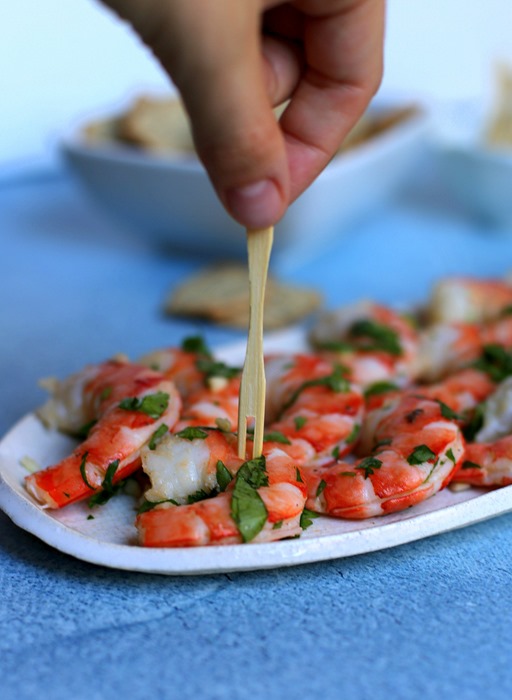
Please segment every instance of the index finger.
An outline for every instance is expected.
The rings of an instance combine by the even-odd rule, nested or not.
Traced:
[[[302,77],[280,122],[285,141],[291,179],[291,201],[301,194],[330,161],[345,137],[361,115],[380,84],[383,62],[384,0],[341,0],[337,1],[302,0],[293,4],[305,15],[303,39],[307,65]]]

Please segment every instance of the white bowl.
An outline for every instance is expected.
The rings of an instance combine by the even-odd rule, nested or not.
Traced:
[[[83,138],[83,125],[63,139],[61,146],[66,161],[94,198],[128,227],[160,242],[182,249],[218,256],[244,256],[246,249],[241,227],[229,217],[218,200],[203,167],[194,156],[163,157],[151,155],[122,144],[90,144]],[[317,251],[330,240],[339,238],[351,225],[375,212],[380,205],[391,198],[409,178],[425,149],[430,120],[425,112],[420,111],[408,119],[398,123],[360,145],[335,157],[309,189],[293,204],[277,227],[274,251]]]
[[[460,203],[474,216],[484,223],[501,226],[510,226],[512,222],[512,152],[491,150],[477,143],[472,144],[446,145],[440,152],[441,167],[441,176],[446,186]]]

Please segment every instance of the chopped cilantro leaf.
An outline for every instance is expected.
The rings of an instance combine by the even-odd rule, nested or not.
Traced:
[[[157,445],[162,437],[167,433],[169,429],[166,424],[162,424],[152,435],[148,444],[149,450],[155,450]]]
[[[131,411],[135,411],[143,413],[154,419],[161,417],[162,415],[168,407],[169,399],[169,394],[162,392],[157,392],[154,394],[148,394],[141,399],[136,397],[128,397],[120,402],[119,407],[125,410]]]
[[[300,518],[300,526],[304,531],[308,528],[313,524],[313,520],[319,517],[319,514],[308,509],[304,508]]]
[[[436,457],[435,453],[426,445],[423,444],[416,447],[407,458],[407,462],[412,466],[417,465],[430,461]]]
[[[462,431],[465,439],[469,442],[473,442],[477,433],[479,432],[483,425],[485,414],[485,402],[481,402],[476,406],[470,419],[467,425],[463,427]]]
[[[463,420],[463,417],[450,408],[450,407],[441,401],[436,399],[437,403],[440,405],[441,411],[441,415],[445,418],[449,420]]]
[[[451,448],[447,450],[446,455],[451,462],[455,465],[456,461],[452,450]]]
[[[275,442],[283,444],[292,445],[291,441],[281,432],[277,431],[272,431],[274,432],[265,433],[262,439],[266,442]]]
[[[91,430],[97,422],[97,420],[92,420],[82,426],[74,433],[75,437],[83,440],[88,437]]]
[[[192,440],[197,439],[206,439],[209,434],[206,430],[198,427],[188,427],[174,434],[178,437],[192,441]]]
[[[111,386],[106,386],[102,391],[100,395],[100,401],[102,401],[108,399],[111,395],[113,391],[113,387]]]
[[[356,441],[358,438],[360,434],[361,430],[361,426],[359,423],[355,423],[353,428],[351,432],[346,439],[346,444],[350,444]]]
[[[382,465],[382,461],[374,457],[369,456],[362,460],[355,468],[359,469],[364,471],[364,478],[367,479],[370,475],[375,473],[375,469],[379,469]]]
[[[392,382],[384,381],[377,381],[367,387],[364,393],[365,399],[375,395],[379,395],[393,391],[397,390],[398,386]]]
[[[268,486],[268,476],[266,472],[266,461],[263,455],[248,461],[242,464],[237,473],[236,477],[237,479],[242,478],[253,488],[258,488],[262,486]]]
[[[204,491],[203,489],[199,489],[194,493],[187,496],[187,504],[191,504],[211,498],[217,495],[217,491],[215,489],[209,492]]]
[[[395,356],[401,356],[403,351],[399,341],[398,333],[390,327],[370,319],[360,319],[351,326],[349,333],[350,337],[356,339],[363,339],[360,345],[361,349],[369,351],[379,350]],[[364,339],[368,339],[365,343]]]
[[[335,393],[346,392],[349,390],[350,385],[345,376],[349,370],[341,365],[337,365],[330,375],[307,381],[303,383],[294,391],[289,399],[285,403],[282,409],[282,413],[292,406],[303,391],[308,388],[318,386],[326,386]]]
[[[294,419],[295,429],[298,431],[302,429],[307,422],[307,418],[303,416],[296,416]]]
[[[166,499],[154,502],[145,500],[138,509],[137,512],[139,514],[149,511],[156,507],[158,505],[169,502],[177,506],[179,505],[175,500],[171,499]]]
[[[82,458],[79,469],[83,480],[87,487],[92,490],[95,490],[95,487],[89,483],[86,473],[86,463],[88,455],[88,452],[85,452],[82,457]]]
[[[339,445],[336,445],[331,452],[332,457],[336,460],[338,460],[340,451]]]
[[[392,438],[386,438],[376,442],[373,448],[373,452],[380,448],[386,446],[390,445],[392,442]]]
[[[232,480],[232,475],[221,460],[218,460],[216,467],[216,476],[218,485],[221,492],[225,491],[227,487]]]
[[[205,356],[206,357],[211,358],[212,356],[210,351],[203,337],[201,336],[191,336],[184,339],[181,346],[183,351],[187,352]]]
[[[512,374],[512,353],[508,352],[503,346],[496,344],[489,344],[484,346],[482,356],[472,365],[476,368],[488,374],[493,381],[499,383]]]
[[[461,469],[464,470],[476,468],[477,469],[482,469],[482,466],[476,463],[469,460],[465,460],[462,464]]]
[[[300,468],[296,467],[296,481],[300,483],[304,483],[299,469]]]
[[[243,541],[248,542],[254,539],[263,528],[267,520],[268,513],[264,503],[261,498],[256,489],[241,476],[238,473],[232,494],[231,511],[231,515],[237,526]]]
[[[325,489],[327,485],[325,481],[322,479],[319,483],[318,488],[317,486],[316,494],[315,494],[317,498],[322,494]]]
[[[196,365],[199,370],[205,375],[205,378],[216,377],[233,378],[239,375],[241,369],[237,367],[231,367],[222,362],[207,358],[202,358],[197,360]]]
[[[274,523],[272,529],[276,530],[281,528],[283,524],[283,520],[281,520]]]
[[[95,518],[94,517],[92,514],[90,514],[87,516],[87,520],[91,520]]]

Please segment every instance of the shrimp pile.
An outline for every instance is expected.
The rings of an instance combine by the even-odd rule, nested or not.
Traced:
[[[241,370],[216,360],[201,338],[187,338],[181,347],[155,351],[133,363],[125,359],[109,360],[49,386],[52,396],[39,413],[46,425],[84,438],[69,457],[25,478],[26,490],[45,508],[59,508],[87,498],[91,507],[103,504],[121,488],[128,476],[135,474],[145,489],[136,518],[140,546],[183,547],[272,541],[299,536],[317,515],[353,519],[372,518],[413,507],[451,484],[492,488],[512,484],[512,286],[504,282],[456,278],[439,281],[426,307],[414,317],[371,302],[363,302],[326,314],[311,332],[311,353],[274,354],[265,359],[268,390],[263,455],[253,460],[250,434],[245,458],[238,457],[236,429]]]

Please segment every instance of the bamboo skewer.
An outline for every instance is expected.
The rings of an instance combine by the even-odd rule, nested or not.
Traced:
[[[260,456],[262,451],[264,428],[265,400],[266,385],[263,354],[263,323],[265,290],[270,256],[273,240],[273,226],[265,229],[247,230],[250,308],[248,338],[244,366],[241,380],[238,415],[238,456],[245,460],[246,454],[247,422],[248,418],[254,418],[254,437],[252,458]]]

